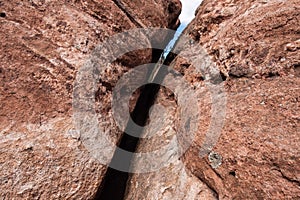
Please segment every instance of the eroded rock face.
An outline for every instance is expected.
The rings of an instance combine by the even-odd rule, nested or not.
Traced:
[[[212,105],[211,92],[208,88],[205,79],[205,74],[197,73],[194,67],[187,60],[179,56],[171,65],[174,69],[178,70],[191,85],[198,99],[198,105],[190,104],[190,100],[186,96],[186,102],[191,107],[198,106],[201,111],[199,121],[199,125],[194,142],[181,159],[176,160],[176,156],[167,152],[162,160],[169,160],[171,164],[156,171],[143,174],[133,174],[128,185],[126,199],[295,199],[299,198],[299,118],[299,71],[297,67],[299,62],[299,53],[297,47],[299,36],[297,5],[295,1],[285,2],[270,1],[266,2],[240,1],[236,2],[220,1],[204,1],[198,10],[196,18],[188,27],[185,33],[190,36],[207,51],[215,65],[219,68],[225,82],[213,84],[223,85],[227,99],[227,104],[221,105],[226,108],[226,115],[223,128],[215,146],[213,142],[204,157],[200,154],[204,139],[212,120]],[[159,151],[170,142],[172,138],[178,136],[178,121],[183,120],[179,114],[178,101],[168,90],[161,89],[150,116],[150,124],[145,130],[144,135],[150,138],[140,140],[137,152],[150,152]],[[156,160],[162,159],[157,155],[152,162],[147,163],[139,162],[139,157],[135,158],[136,167],[155,165]],[[198,57],[204,55],[198,55],[188,49],[184,54],[188,57]],[[290,19],[286,24],[280,25],[285,19]],[[260,53],[263,48],[266,53]],[[223,109],[217,108],[216,112]]]
[[[291,1],[279,1],[273,0],[271,1],[204,1],[197,11],[196,19],[190,25],[187,31],[194,39],[199,40],[199,43],[203,45],[219,66],[223,74],[227,76],[238,77],[254,77],[252,78],[286,75],[292,72],[299,64],[299,29],[298,23],[299,19],[299,13],[295,10],[299,9],[299,3],[297,0]]]
[[[84,147],[80,139],[80,134],[72,122],[72,100],[73,84],[77,72],[97,45],[107,38],[117,33],[135,28],[146,27],[160,27],[175,28],[179,25],[177,20],[181,6],[179,1],[149,1],[141,6],[141,1],[92,1],[88,0],[76,1],[44,1],[40,0],[24,1],[16,1],[0,1],[0,25],[1,52],[0,79],[0,148],[0,197],[6,199],[18,198],[41,199],[49,198],[54,199],[60,198],[83,199],[92,199],[106,171],[106,166],[99,164]],[[103,122],[99,125],[109,130],[112,141],[116,143],[119,139],[121,132],[108,120],[111,116],[111,91],[118,78],[135,65],[150,62],[152,58],[152,50],[144,50],[124,57],[114,63],[99,82],[99,88],[96,101],[101,102],[105,109],[96,110]],[[151,8],[151,14],[147,9]]]
[[[201,109],[200,126],[194,143],[184,156],[184,161],[188,169],[218,195],[219,199],[300,199],[300,167],[299,147],[300,141],[299,131],[300,127],[299,87],[300,79],[299,73],[300,55],[299,43],[300,35],[299,22],[300,16],[298,11],[300,7],[299,1],[241,1],[205,0],[198,9],[196,17],[186,30],[185,34],[189,35],[206,49],[212,60],[220,70],[225,81],[218,84],[223,84],[226,92],[227,100],[225,122],[220,136],[216,145],[212,147],[211,152],[202,157],[198,154],[211,120],[211,94],[207,89],[203,80],[203,75],[196,74],[193,67],[184,59],[179,57],[172,63],[173,67],[181,72],[184,76],[195,88],[195,92],[199,93],[199,108]]]
[[[150,117],[150,121],[143,134],[138,147],[137,152],[142,153],[154,153],[153,159],[147,161],[143,160],[136,156],[134,160],[136,170],[137,168],[144,170],[149,173],[136,173],[132,175],[128,184],[126,199],[145,199],[149,200],[164,199],[166,200],[171,199],[178,200],[187,199],[198,199],[215,200],[217,197],[215,193],[211,190],[201,181],[187,169],[182,161],[176,154],[176,148],[171,148],[166,151],[162,150],[169,145],[173,146],[171,141],[175,139],[176,141],[177,132],[175,124],[177,115],[176,115],[178,107],[173,93],[169,90],[162,88],[161,89],[154,106],[151,111]],[[152,168],[150,166],[158,166]]]

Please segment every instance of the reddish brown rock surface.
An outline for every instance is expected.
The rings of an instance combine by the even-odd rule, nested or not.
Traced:
[[[182,161],[176,155],[176,148],[173,148],[167,152],[162,151],[163,148],[171,144],[173,139],[176,139],[177,131],[175,127],[176,117],[174,114],[178,108],[172,92],[161,89],[154,106],[151,111],[149,124],[143,133],[143,137],[148,137],[140,140],[137,152],[153,152],[155,151],[162,152],[162,155],[155,156],[149,161],[140,160],[137,156],[134,161],[135,167],[144,170],[152,167],[149,166],[158,166],[157,170],[151,171],[147,173],[136,173],[132,175],[128,184],[126,199],[145,199],[150,200],[163,199],[167,200],[169,199],[180,200],[199,199],[212,200],[216,199],[215,193],[208,188],[207,186],[188,170],[185,167]]]
[[[198,96],[198,106],[201,111],[199,125],[194,142],[182,158],[186,168],[182,168],[182,163],[178,161],[158,171],[145,174],[134,174],[131,179],[127,199],[296,199],[300,199],[300,114],[300,76],[299,72],[300,56],[299,1],[239,1],[205,0],[197,11],[196,17],[183,33],[190,36],[206,50],[214,64],[219,68],[224,81],[218,85],[223,85],[228,103],[222,105],[227,109],[223,127],[217,142],[204,157],[200,156],[200,152],[205,136],[212,121],[212,96],[204,80],[204,74],[198,73],[187,59],[203,56],[193,52],[189,49],[181,53],[187,57],[176,57],[171,66],[180,72],[194,88],[193,92]],[[157,124],[168,123],[163,128],[155,132],[157,136],[150,139],[140,141],[138,151],[147,152],[160,149],[167,144],[171,137],[177,134],[178,123],[171,122],[182,120],[177,106],[178,100],[172,99],[166,90],[161,90],[156,103],[166,108],[165,112],[160,108],[152,110],[151,114],[154,120],[158,120]],[[146,129],[144,134],[149,134],[151,129]],[[186,103],[191,103],[187,94]],[[174,159],[173,154],[166,159]],[[217,107],[217,112],[223,110]],[[157,180],[154,184],[151,180]]]
[[[184,32],[189,35],[205,48],[214,62],[219,68],[225,81],[223,82],[227,96],[226,115],[223,129],[217,143],[213,148],[211,153],[203,158],[199,157],[199,151],[210,122],[211,100],[204,83],[185,60],[177,58],[173,64],[174,68],[180,70],[187,80],[195,86],[195,92],[201,93],[199,100],[199,106],[201,110],[201,124],[194,143],[184,156],[184,161],[188,169],[218,195],[219,199],[300,199],[300,193],[300,131],[300,87],[300,77],[299,73],[300,55],[299,43],[300,39],[300,29],[299,25],[300,17],[299,11],[300,5],[298,0],[286,1],[242,1],[204,0],[202,4],[198,9],[196,17]]]
[[[139,27],[164,27],[175,28],[179,25],[177,20],[181,6],[179,1],[148,1],[144,5],[139,1],[94,1],[90,0],[70,1],[46,1],[40,0],[14,1],[0,1],[0,22],[1,26],[0,35],[0,56],[1,60],[0,69],[0,193],[0,199],[91,199],[94,195],[106,170],[106,166],[101,165],[92,158],[80,140],[80,136],[72,122],[72,91],[76,73],[96,46],[105,39],[117,33]],[[105,114],[101,119],[105,121],[109,117],[111,88],[119,77],[135,64],[147,63],[151,61],[151,51],[144,51],[128,59],[127,57],[112,65],[113,73],[102,76],[108,78],[99,82],[99,98],[106,107],[105,112],[100,110],[100,114]],[[114,142],[118,142],[120,131],[110,130]],[[106,127],[113,127],[109,120]]]
[[[221,72],[227,97],[226,114],[223,128],[217,143],[209,154],[202,157],[198,155],[211,119],[211,98],[201,74],[197,74],[192,66],[184,59],[177,57],[172,66],[183,74],[187,81],[193,85],[194,93],[198,95],[198,106],[201,111],[199,126],[194,143],[179,161],[172,155],[167,155],[172,164],[157,171],[143,174],[133,174],[129,180],[125,199],[300,199],[300,157],[299,153],[300,89],[300,59],[299,0],[285,1],[245,1],[205,0],[197,11],[196,17],[184,32],[206,49],[208,53]],[[50,198],[91,199],[95,194],[106,171],[106,166],[100,164],[91,156],[82,143],[79,133],[72,121],[72,101],[73,83],[77,72],[97,44],[116,33],[138,27],[178,27],[179,1],[132,1],[128,0],[102,1],[32,1],[0,1],[0,37],[1,41],[0,90],[0,199],[40,199]],[[150,51],[140,51],[123,57],[117,62],[102,76],[97,93],[97,104],[102,103],[103,107],[97,111],[101,116],[102,128],[108,129],[113,142],[118,142],[121,134],[111,122],[111,89],[121,75],[135,65],[149,62],[153,56]],[[176,124],[180,119],[176,102],[172,94],[162,89],[155,103],[165,107],[164,116],[161,115],[161,107],[156,107],[150,112],[154,124],[165,123],[163,128],[154,132],[160,137],[139,141],[138,152],[147,152],[162,148],[176,133]],[[150,134],[159,127],[149,127],[145,129],[144,135]]]
[[[297,26],[300,17],[297,11],[299,8],[299,1],[295,0],[289,1],[281,1],[277,0],[267,1],[216,1],[204,1],[198,9],[195,20],[189,26],[186,32],[190,33],[193,38],[200,41],[198,42],[204,46],[219,66],[223,74],[227,76],[238,77],[266,77],[290,74],[295,68],[299,66],[299,26]]]

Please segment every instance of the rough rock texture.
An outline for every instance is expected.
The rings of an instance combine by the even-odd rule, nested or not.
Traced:
[[[125,7],[128,14],[130,14],[138,23],[147,27],[161,27],[165,28],[176,29],[179,25],[179,21],[178,17],[181,11],[180,9],[181,5],[180,1],[166,0],[147,1],[131,0],[122,0],[120,1],[116,0],[120,5]],[[136,12],[137,8],[143,10],[143,12]],[[165,15],[166,12],[169,15]]]
[[[299,1],[295,0],[289,1],[278,1],[280,0],[262,1],[204,1],[197,11],[196,18],[189,26],[186,32],[191,34],[194,39],[198,40],[200,39],[199,43],[205,47],[219,66],[224,75],[234,77],[251,77],[255,78],[275,76],[288,74],[300,65],[299,50],[300,46],[299,35],[299,26],[297,26],[299,21]]]
[[[70,199],[91,199],[96,191],[106,170],[106,166],[99,164],[89,153],[82,144],[79,132],[75,128],[72,121],[72,101],[73,83],[77,72],[93,50],[100,42],[116,33],[138,27],[166,27],[175,28],[178,24],[177,18],[180,11],[180,4],[177,0],[171,1],[149,1],[137,10],[136,7],[142,5],[141,1],[115,1],[105,0],[101,1],[85,0],[73,1],[39,0],[13,1],[0,1],[0,41],[1,59],[0,72],[0,199]],[[136,64],[149,63],[152,57],[151,51],[145,50],[129,58],[125,56],[112,66],[112,70],[108,70],[104,80],[100,80],[97,101],[101,101],[107,110],[97,110],[106,124],[99,125],[111,128],[110,133],[114,142],[118,141],[120,134],[107,119],[110,118],[110,98],[112,87],[120,76]],[[153,7],[149,13],[150,4]]]
[[[193,87],[198,97],[198,106],[201,110],[199,126],[194,143],[180,160],[174,160],[175,156],[166,154],[174,163],[158,171],[142,174],[133,174],[128,185],[126,199],[300,199],[300,157],[299,152],[300,108],[299,104],[300,98],[300,57],[299,0],[284,1],[274,0],[264,1],[205,0],[198,9],[195,20],[189,25],[185,32],[206,49],[214,62],[220,69],[227,98],[225,123],[217,143],[209,154],[203,157],[199,156],[199,150],[202,146],[204,137],[211,121],[211,97],[203,79],[204,74],[197,74],[194,69],[185,59],[178,57],[171,65],[180,72]],[[153,26],[177,28],[180,5],[178,1],[164,0],[142,1],[134,0],[95,1],[91,0],[69,1],[48,1],[38,0],[14,1],[0,1],[0,37],[1,41],[0,90],[0,199],[92,199],[106,171],[106,166],[100,164],[91,156],[82,143],[80,135],[72,121],[72,100],[73,84],[76,74],[96,45],[112,35],[132,28]],[[111,91],[120,76],[135,65],[149,62],[152,58],[151,51],[144,50],[122,57],[101,76],[96,98],[96,106],[101,102],[103,106],[97,110],[102,128],[106,129],[113,142],[117,143],[121,134],[111,120]],[[162,113],[162,107],[154,107],[151,113],[152,122],[163,126],[148,127],[143,134],[152,136],[154,130],[159,137],[140,140],[138,152],[147,152],[162,148],[177,132],[176,127],[180,120],[176,100],[169,91],[162,89],[156,103],[166,108]]]
[[[224,84],[227,98],[225,123],[217,143],[209,154],[203,158],[199,156],[199,151],[210,122],[211,99],[201,76],[193,71],[193,67],[184,59],[178,57],[172,64],[174,68],[179,70],[195,88],[195,92],[199,93],[199,106],[201,110],[200,126],[194,143],[186,153],[183,158],[186,167],[222,199],[300,199],[300,131],[300,90],[299,86],[300,82],[299,66],[300,62],[300,29],[299,25],[300,17],[299,11],[300,5],[298,0],[284,1],[277,0],[263,1],[204,0],[202,4],[198,9],[196,17],[184,32],[205,48],[213,61],[218,66],[225,81],[219,84]]]
[[[167,200],[169,199],[180,200],[184,199],[188,200],[193,199],[204,199],[211,200],[216,199],[215,193],[212,191],[196,177],[187,171],[182,161],[172,151],[164,152],[162,151],[163,156],[154,156],[152,160],[149,163],[139,160],[137,156],[134,161],[136,168],[145,169],[150,166],[156,165],[156,163],[161,163],[157,166],[161,168],[153,172],[143,173],[136,173],[132,175],[127,190],[127,195],[125,199],[143,199],[152,200],[163,199]],[[137,152],[148,152],[161,151],[164,147],[170,144],[173,139],[176,139],[176,129],[174,129],[174,124],[176,116],[174,114],[178,108],[174,96],[171,91],[162,88],[152,109],[150,115],[150,121],[142,136],[143,137],[148,137],[140,140]],[[166,167],[160,167],[163,165]]]
[[[226,89],[228,101],[224,127],[216,145],[213,149],[214,153],[221,156],[220,165],[213,166],[206,155],[203,159],[199,157],[199,148],[202,144],[203,140],[203,136],[206,132],[210,121],[210,105],[209,96],[202,99],[203,116],[201,119],[202,125],[195,143],[186,154],[184,159],[189,169],[212,189],[217,193],[220,199],[298,199],[300,194],[299,183],[299,175],[300,170],[299,165],[299,95],[299,87],[294,87],[300,83],[299,77],[280,77],[263,80],[241,78],[227,81]]]

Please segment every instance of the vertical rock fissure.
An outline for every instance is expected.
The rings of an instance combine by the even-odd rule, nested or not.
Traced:
[[[108,200],[123,200],[126,195],[125,194],[130,173],[126,172],[119,171],[115,169],[109,167],[101,184],[98,189],[95,199]],[[141,92],[134,109],[131,115],[132,120],[140,126],[144,127],[146,124],[149,117],[149,110],[153,105],[155,101],[160,88],[160,84],[146,84],[141,90]],[[169,57],[164,55],[168,48],[170,48],[170,45],[167,45],[165,51],[153,49],[153,54],[152,63],[157,63],[152,72],[155,70],[158,70],[157,75],[153,78],[155,83],[161,83],[167,72],[166,68],[160,66],[164,63],[170,63],[176,57]],[[135,152],[139,141],[139,137],[135,137],[127,134],[127,130],[132,128],[132,124],[127,124],[127,127],[124,133],[118,146],[121,149],[130,152]],[[111,167],[118,163],[122,163],[122,168],[126,167],[128,170],[130,167],[133,159],[133,155],[129,158],[123,158],[120,149],[115,150],[111,163]],[[169,40],[167,43],[168,44],[174,39],[167,37],[167,38],[165,38]],[[140,137],[144,130],[139,130],[138,134]],[[178,34],[173,36],[178,39]]]
[[[122,2],[119,0],[113,0],[113,1],[118,8],[124,12],[124,13],[130,20],[130,21],[136,25],[136,27],[141,28],[145,28],[145,25],[141,22],[137,20],[137,19],[132,16],[133,15],[129,13],[128,9],[126,9]]]
[[[188,26],[188,22],[177,27],[176,33],[171,37],[166,37],[166,45],[164,50],[154,49],[152,51],[152,63],[156,63],[156,65],[148,75],[149,82],[161,83],[168,72],[166,67],[162,67],[162,65],[169,65],[178,56],[171,52],[180,39],[184,29]],[[131,173],[121,171],[108,167],[106,174],[96,194],[95,199],[106,200],[106,199],[113,200],[122,200],[126,198],[126,194]],[[130,115],[133,122],[140,126],[144,127],[149,119],[149,109],[153,106],[160,89],[160,84],[147,84],[142,88],[134,109]],[[134,154],[131,154],[130,158],[126,157],[127,158],[122,157],[122,153],[119,149],[134,153],[136,150],[139,142],[139,138],[143,133],[143,129],[139,129],[135,134],[139,137],[135,137],[128,134],[128,130],[132,130],[132,126],[129,122],[120,140],[120,143],[114,153],[110,166],[116,166],[122,164],[122,169],[127,168],[129,170],[134,158],[133,159]],[[143,28],[143,23],[136,21],[134,17],[128,11],[120,0],[112,0],[138,28]],[[213,192],[217,192],[212,189]]]

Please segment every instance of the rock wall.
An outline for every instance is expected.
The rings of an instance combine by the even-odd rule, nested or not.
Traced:
[[[207,146],[208,153],[203,156],[200,154],[204,143],[204,139],[213,121],[212,114],[212,94],[220,100],[219,94],[208,87],[209,83],[204,74],[196,71],[197,66],[192,65],[188,58],[206,58],[203,54],[193,51],[189,48],[180,53],[171,64],[171,67],[178,71],[190,85],[197,97],[198,105],[192,104],[190,99],[186,98],[186,105],[199,107],[199,127],[195,134],[195,139],[191,146],[182,157],[183,163],[178,160],[160,171],[143,174],[134,174],[131,179],[127,199],[300,199],[300,159],[299,150],[300,138],[299,134],[300,126],[300,90],[299,86],[300,82],[300,52],[299,1],[295,0],[287,1],[276,0],[264,1],[204,0],[196,12],[196,16],[183,33],[191,37],[197,45],[201,45],[209,56],[212,63],[207,62],[208,66],[215,66],[220,70],[221,83],[213,83],[217,86],[223,85],[227,101],[223,106],[226,110],[224,122],[220,135],[215,134],[218,143]],[[141,141],[137,151],[144,152],[159,150],[168,143],[173,136],[178,135],[178,125],[182,118],[178,104],[179,99],[172,96],[172,92],[161,88],[156,104],[166,109],[154,108],[151,112],[152,119],[157,124],[166,123],[163,127],[155,132],[155,137]],[[144,135],[151,134],[151,129],[146,128]],[[216,107],[216,113],[222,113],[222,108]],[[167,159],[173,160],[177,156],[171,155]],[[205,65],[204,59],[199,65]]]
[[[79,134],[72,121],[72,100],[73,84],[77,72],[96,46],[109,37],[117,33],[135,28],[146,27],[165,27],[174,29],[179,25],[178,18],[181,8],[180,2],[176,0],[162,1],[147,1],[105,0],[101,1],[87,0],[72,1],[42,0],[19,1],[0,1],[0,41],[1,58],[0,71],[0,194],[1,199],[92,199],[96,192],[106,170],[106,166],[99,164],[89,153],[83,145]],[[117,60],[99,82],[99,90],[97,94],[97,101],[101,101],[106,109],[97,111],[102,121],[107,123],[99,125],[107,129],[113,141],[117,143],[121,134],[109,119],[111,114],[110,98],[112,88],[120,76],[136,64],[149,63],[152,59],[153,55],[151,50],[146,50]]]
[[[204,0],[197,10],[196,17],[184,33],[190,36],[207,51],[213,62],[220,70],[223,82],[227,97],[226,116],[223,129],[217,143],[209,154],[202,158],[199,154],[199,150],[203,143],[203,139],[211,121],[211,95],[205,86],[202,75],[196,74],[192,65],[183,58],[177,57],[172,66],[181,72],[184,76],[195,88],[195,92],[202,93],[199,97],[199,108],[201,109],[200,126],[194,143],[184,156],[183,160],[187,168],[212,190],[216,193],[219,199],[298,199],[300,195],[299,183],[300,179],[299,135],[300,125],[299,89],[300,77],[299,73],[300,53],[299,1],[295,0],[287,1],[274,0],[266,1],[250,1]]]
[[[197,11],[196,19],[190,24],[186,33],[188,33],[202,45],[206,48],[208,52],[215,60],[224,75],[234,77],[244,77],[255,78],[285,75],[292,73],[299,64],[299,56],[297,51],[299,50],[299,28],[297,24],[300,15],[296,11],[299,7],[299,1],[204,1]]]
[[[218,198],[212,190],[211,190],[201,181],[187,169],[181,159],[178,159],[178,157],[173,149],[168,149],[165,153],[162,149],[171,144],[178,134],[175,123],[178,116],[176,113],[179,108],[176,102],[174,94],[169,90],[161,88],[155,104],[151,110],[150,121],[142,136],[144,138],[140,140],[137,152],[151,152],[157,155],[147,162],[136,156],[134,162],[136,168],[143,169],[151,168],[151,166],[158,166],[154,171],[148,170],[148,173],[138,173],[132,174],[128,185],[126,199],[141,199],[154,200],[159,199],[166,200],[171,199],[178,200],[203,199],[208,200]]]
[[[299,112],[300,57],[299,2],[295,0],[286,1],[276,0],[264,1],[204,0],[196,13],[196,17],[184,32],[204,47],[213,62],[218,68],[223,79],[223,84],[227,98],[225,122],[217,142],[203,158],[198,154],[211,121],[211,94],[207,87],[204,74],[197,73],[189,61],[179,56],[171,63],[172,67],[180,72],[192,87],[194,92],[198,97],[198,105],[189,105],[201,109],[198,129],[195,134],[195,140],[185,154],[178,161],[174,155],[167,155],[172,164],[158,171],[142,174],[132,174],[129,181],[125,199],[300,199]],[[149,1],[129,0],[99,1],[87,0],[73,1],[37,0],[13,1],[0,1],[0,37],[1,41],[0,88],[0,199],[42,199],[49,198],[92,199],[96,192],[106,171],[106,166],[99,164],[89,153],[83,144],[79,133],[72,121],[72,97],[75,75],[97,45],[114,34],[137,27],[166,27],[175,29],[179,24],[180,1],[174,0],[161,0]],[[121,134],[111,120],[111,97],[112,89],[120,76],[136,65],[150,62],[155,56],[151,50],[143,50],[123,57],[111,65],[99,82],[96,100],[96,106],[101,102],[102,108],[97,110],[102,128],[107,130],[114,143],[118,143]],[[163,127],[147,127],[143,135],[153,136],[153,129],[158,137],[140,140],[137,152],[147,152],[163,148],[176,134],[180,119],[178,101],[170,91],[162,88],[156,101],[159,106],[151,110],[151,119],[156,125],[163,121]],[[189,57],[201,57],[196,52],[188,51]],[[160,106],[164,107],[164,116]]]

